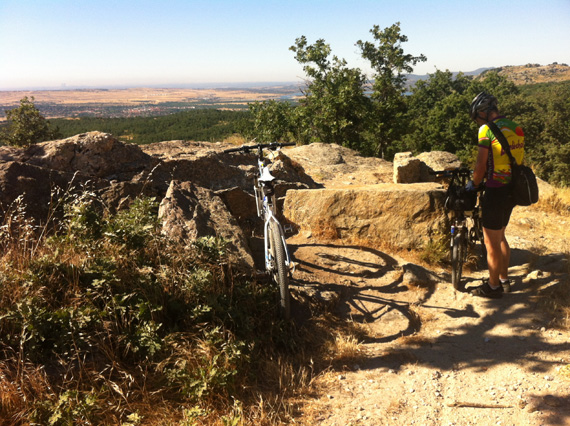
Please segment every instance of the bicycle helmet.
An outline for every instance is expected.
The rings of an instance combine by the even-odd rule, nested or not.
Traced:
[[[473,100],[470,107],[470,116],[474,121],[477,117],[478,112],[483,111],[490,112],[488,111],[496,110],[498,103],[497,98],[483,91],[476,96]]]

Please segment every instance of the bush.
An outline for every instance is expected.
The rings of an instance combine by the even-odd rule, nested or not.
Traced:
[[[137,199],[126,209],[111,216],[94,196],[70,197],[64,208],[64,221],[57,232],[49,236],[36,229],[33,256],[21,239],[24,230],[17,233],[11,216],[6,219],[3,245],[11,249],[4,252],[0,269],[0,354],[0,420],[0,424],[25,424],[24,418],[42,424],[119,424],[156,411],[153,401],[180,407],[185,403],[205,407],[207,413],[241,398],[262,351],[273,352],[290,340],[291,327],[283,327],[274,307],[275,290],[252,282],[235,282],[228,273],[224,242],[215,238],[204,238],[189,247],[173,244],[160,233],[156,201],[148,198]]]

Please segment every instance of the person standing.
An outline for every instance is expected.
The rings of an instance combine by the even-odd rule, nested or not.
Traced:
[[[499,114],[497,98],[485,92],[481,92],[473,100],[470,107],[470,117],[480,126],[478,134],[478,152],[472,180],[466,186],[466,190],[475,190],[485,179],[485,191],[482,197],[482,220],[484,240],[487,251],[487,257],[489,276],[481,285],[472,289],[471,293],[476,296],[491,298],[498,298],[511,290],[511,283],[508,277],[511,250],[505,235],[505,231],[510,219],[514,204],[510,193],[511,169],[509,157],[504,151],[500,143],[487,124],[490,120],[495,123],[508,140],[512,153],[518,164],[522,164],[524,153],[524,133],[520,125]]]

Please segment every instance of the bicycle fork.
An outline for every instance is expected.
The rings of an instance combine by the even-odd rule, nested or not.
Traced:
[[[285,260],[285,264],[288,269],[293,272],[295,268],[294,264],[290,259],[288,248],[285,240],[285,236],[284,231],[282,226],[271,213],[265,222],[264,227],[264,248],[265,262],[266,270],[273,270],[274,268],[272,263],[273,259],[269,248],[269,228],[270,222],[274,222],[277,226],[279,230],[280,242],[283,246],[286,259]]]

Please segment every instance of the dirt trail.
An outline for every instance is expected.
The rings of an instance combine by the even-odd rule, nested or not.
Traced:
[[[294,280],[296,284],[316,293],[326,301],[340,295],[334,310],[339,316],[366,325],[369,337],[361,346],[362,356],[322,375],[316,382],[318,396],[306,403],[304,411],[296,421],[302,424],[339,425],[570,425],[570,343],[568,330],[554,329],[532,296],[538,288],[555,285],[568,278],[568,267],[559,253],[570,251],[569,240],[553,228],[549,235],[533,233],[533,226],[552,219],[540,212],[530,212],[517,208],[508,231],[512,249],[510,274],[515,281],[513,292],[498,300],[489,300],[454,291],[447,271],[439,269],[430,271],[436,283],[423,287],[409,286],[402,271],[407,260],[377,250],[316,241],[301,234],[287,240],[297,264]],[[486,271],[467,271],[467,286],[480,284],[476,280],[486,275]],[[543,271],[531,273],[536,267]],[[540,257],[533,253],[541,251]]]

